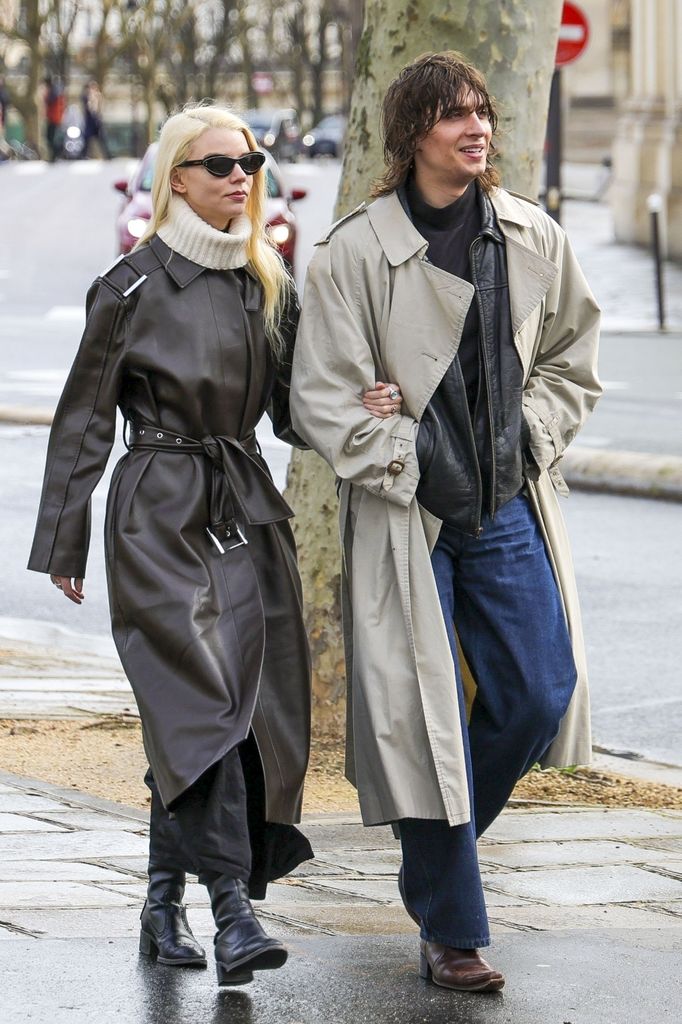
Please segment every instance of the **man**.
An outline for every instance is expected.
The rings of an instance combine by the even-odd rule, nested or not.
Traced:
[[[66,106],[64,92],[60,81],[49,75],[43,79],[44,91],[44,98],[46,125],[46,138],[49,162],[55,162],[59,156],[62,141],[60,137],[60,131]]]
[[[497,818],[519,778],[537,761],[555,766],[583,762],[590,758],[589,712],[580,620],[570,556],[554,489],[566,489],[556,464],[600,395],[596,364],[599,312],[561,229],[532,202],[502,190],[494,163],[495,108],[482,75],[454,52],[424,55],[405,68],[390,86],[382,108],[387,170],[375,189],[376,199],[330,229],[310,263],[294,363],[291,400],[294,427],[332,466],[340,479],[341,529],[344,553],[344,622],[349,690],[348,776],[357,784],[364,824],[394,823],[402,844],[401,896],[421,932],[420,974],[449,989],[498,991],[505,981],[478,952],[490,939],[475,840]],[[396,381],[398,386],[380,388],[385,418],[371,418],[361,396],[374,381]]]

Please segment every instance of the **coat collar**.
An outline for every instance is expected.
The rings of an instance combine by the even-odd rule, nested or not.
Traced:
[[[184,288],[204,272],[206,268],[193,262],[171,249],[158,235],[154,235],[150,241],[150,246],[165,270],[179,288]]]
[[[390,264],[395,267],[417,254],[423,255],[429,245],[413,224],[399,190],[385,197],[381,197],[367,207],[367,215],[385,254]],[[531,220],[523,209],[523,203],[499,188],[490,196],[479,189],[479,206],[481,213],[481,233],[486,234],[501,242],[505,240],[497,226],[496,219],[527,227],[531,227]]]
[[[488,212],[493,209],[495,216],[491,220],[492,227],[496,217],[507,247],[512,323],[515,333],[541,301],[558,272],[557,264],[526,245],[520,228],[533,228],[533,219],[526,200],[500,189],[495,189],[487,199]],[[397,191],[374,201],[365,209],[371,225],[389,263],[395,268],[418,254],[423,257],[429,244],[419,233],[404,210]],[[442,290],[445,286],[441,280],[431,282]],[[487,223],[484,216],[483,227]]]
[[[158,235],[154,235],[148,244],[164,269],[179,288],[184,288],[209,269],[192,261],[171,249]],[[250,264],[238,269],[245,270],[247,277],[247,289],[245,306],[247,310],[259,309],[260,285],[259,278]]]

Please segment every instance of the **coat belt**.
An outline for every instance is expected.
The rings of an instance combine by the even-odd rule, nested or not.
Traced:
[[[148,450],[189,454],[204,454],[211,462],[211,479],[209,495],[210,522],[207,533],[220,552],[248,543],[242,528],[245,523],[251,526],[271,524],[290,518],[294,513],[275,486],[264,463],[259,460],[259,447],[254,431],[240,439],[224,435],[208,435],[199,440],[193,439],[145,422],[130,423],[129,437],[126,443],[129,450]]]

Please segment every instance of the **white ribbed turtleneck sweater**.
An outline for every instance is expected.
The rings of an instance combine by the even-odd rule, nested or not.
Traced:
[[[231,220],[228,231],[221,231],[213,227],[200,217],[180,195],[173,194],[169,206],[169,219],[158,229],[157,234],[171,249],[195,263],[208,269],[227,270],[244,266],[247,262],[247,246],[252,230],[251,222],[246,214],[241,214]]]

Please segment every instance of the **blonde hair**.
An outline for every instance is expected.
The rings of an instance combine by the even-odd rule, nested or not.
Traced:
[[[170,116],[163,125],[160,133],[152,189],[152,215],[147,229],[136,244],[136,248],[148,241],[168,219],[170,201],[173,194],[170,181],[172,169],[185,160],[194,142],[209,128],[224,128],[242,133],[251,151],[258,149],[256,140],[247,124],[228,108],[212,105],[197,105],[189,104],[181,111]],[[262,285],[264,296],[263,310],[265,330],[275,355],[280,354],[281,344],[279,321],[288,303],[292,281],[285,267],[281,256],[266,231],[265,215],[267,195],[266,172],[264,168],[255,173],[245,209],[252,225],[252,233],[247,244],[247,257]]]

